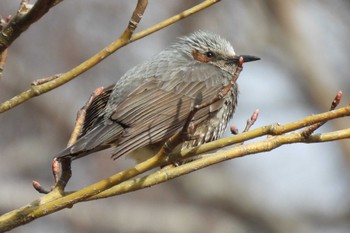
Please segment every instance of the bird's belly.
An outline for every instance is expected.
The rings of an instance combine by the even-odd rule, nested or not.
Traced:
[[[217,139],[221,137],[225,130],[228,122],[231,117],[233,113],[232,109],[228,106],[224,105],[221,109],[214,114],[208,119],[198,124],[193,135],[193,140],[183,143],[182,148],[183,149],[191,147],[198,146],[205,143],[210,142]]]
[[[232,102],[228,101],[223,107],[214,113],[213,113],[205,120],[197,125],[192,135],[190,135],[192,140],[187,141],[176,147],[173,151],[179,151],[180,149],[184,149],[197,146],[217,139],[221,137],[225,130],[228,122],[234,112],[234,108],[232,108]],[[126,158],[135,160],[138,163],[142,162],[150,158],[159,152],[164,143],[165,142],[161,142],[153,144],[144,146],[133,151],[127,154]]]
[[[155,144],[147,145],[145,146],[132,151],[130,153],[126,154],[126,158],[129,159],[131,159],[138,163],[142,162],[150,158],[158,153],[158,152],[161,148],[162,144],[161,143],[157,143]]]

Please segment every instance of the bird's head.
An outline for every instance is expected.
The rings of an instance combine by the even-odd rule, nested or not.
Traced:
[[[244,62],[248,62],[257,60],[261,60],[258,57],[249,55],[237,55],[234,50],[231,44],[226,40],[222,38],[218,35],[208,32],[202,31],[197,31],[188,36],[180,38],[181,50],[189,56],[189,58],[204,63],[212,64],[213,65],[232,74],[234,74],[240,57],[243,57]]]

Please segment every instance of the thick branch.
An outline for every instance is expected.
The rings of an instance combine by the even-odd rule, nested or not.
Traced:
[[[10,212],[0,217],[0,231],[9,230],[17,226],[65,208],[71,207],[78,202],[107,197],[133,191],[142,188],[151,186],[179,176],[222,161],[251,154],[272,150],[282,145],[299,142],[304,143],[324,142],[342,139],[346,138],[350,138],[350,129],[346,129],[329,133],[312,135],[306,139],[301,132],[285,133],[297,130],[322,121],[338,118],[350,115],[350,105],[343,108],[308,117],[285,125],[272,125],[266,126],[234,136],[218,140],[198,147],[191,150],[185,150],[180,153],[171,155],[167,158],[163,156],[155,156],[148,160],[135,166],[135,167],[128,169],[90,186],[62,197],[62,194],[52,192],[26,206]],[[204,156],[200,159],[194,161],[174,168],[164,169],[142,178],[127,180],[144,172],[176,160],[219,148],[225,146],[230,145],[268,134],[277,135],[258,142],[238,146],[209,155]]]
[[[239,143],[253,139],[259,137],[266,135],[280,135],[285,133],[294,131],[326,120],[330,120],[335,119],[341,117],[350,116],[350,104],[348,106],[332,111],[306,117],[303,119],[283,125],[275,124],[268,125],[239,134],[224,138],[211,142],[202,145],[191,149],[187,149],[183,150],[177,154],[172,154],[169,156],[176,156],[187,157],[209,152],[218,149],[231,145]]]
[[[143,177],[129,180],[117,185],[110,189],[89,198],[85,201],[89,201],[118,195],[134,191],[156,185],[186,174],[190,173],[217,163],[236,158],[245,156],[247,155],[270,151],[282,145],[297,143],[309,143],[326,142],[343,139],[350,138],[350,128],[328,133],[317,134],[309,136],[306,140],[302,134],[303,133],[297,133],[287,134],[269,138],[259,142],[238,146],[231,149],[222,151],[212,154],[204,155],[199,159],[185,164],[180,167],[175,167],[164,169]],[[228,139],[226,138],[222,140]]]
[[[38,20],[48,12],[50,8],[54,6],[64,0],[37,0],[33,7],[30,9],[28,8],[24,11],[19,10],[15,17],[13,17],[9,23],[3,29],[0,34],[0,54],[11,45],[11,43],[21,35],[21,33],[28,29],[30,25],[34,23]],[[22,2],[22,8],[28,3]]]

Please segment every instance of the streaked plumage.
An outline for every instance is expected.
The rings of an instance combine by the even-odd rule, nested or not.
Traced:
[[[113,147],[114,151],[112,157],[116,158],[126,154],[139,154],[157,151],[159,146],[182,127],[194,105],[209,101],[217,95],[229,82],[237,67],[237,56],[229,42],[214,34],[200,31],[182,38],[176,43],[144,63],[136,66],[127,72],[116,84],[113,89],[109,88],[101,96],[97,97],[87,112],[87,117],[81,135],[76,143],[62,151],[57,157],[58,159],[67,158],[75,159],[106,148]],[[182,148],[199,145],[219,138],[225,130],[228,120],[232,117],[237,104],[238,88],[236,83],[226,96],[221,100],[197,112],[192,121],[197,125],[194,134],[196,139],[182,144]],[[246,56],[252,61],[259,58]]]

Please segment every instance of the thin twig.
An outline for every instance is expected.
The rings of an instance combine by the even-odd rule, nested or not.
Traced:
[[[201,153],[220,148],[226,145],[230,145],[253,138],[268,134],[277,135],[293,131],[320,122],[350,115],[350,104],[344,108],[307,117],[303,119],[284,125],[271,125],[252,130],[242,134],[218,140],[210,143],[204,144],[194,149],[184,150],[179,153],[174,153],[167,157],[172,159],[167,161],[164,157],[154,157],[133,167],[83,189],[62,197],[62,193],[52,192],[35,201],[30,204],[0,216],[0,231],[9,230],[43,216],[71,206],[78,202],[107,197],[107,195],[115,195],[131,191],[160,183],[173,178],[225,160],[249,154],[267,151],[282,145],[286,144],[299,142],[308,143],[329,141],[350,138],[350,129],[342,130],[325,134],[313,135],[306,139],[298,132],[287,134],[266,139],[262,141],[235,147],[227,150],[218,152],[211,156],[203,157],[203,160],[196,160],[190,163],[182,165],[178,167],[157,171],[152,175],[138,179],[130,180],[122,184],[122,182],[151,169],[165,164],[172,160],[176,160],[180,158],[187,158],[197,153]],[[118,187],[114,185],[120,184]]]
[[[112,89],[109,86],[107,89],[100,87],[93,92],[88,100],[84,106],[78,111],[74,128],[72,132],[69,140],[66,147],[68,147],[74,144],[84,133],[85,128],[88,127],[89,122],[87,122],[90,112],[88,111],[95,111],[97,109],[89,110],[90,107],[103,109],[106,103],[106,102],[102,101],[102,104],[98,102],[99,103],[93,102],[99,97]],[[52,170],[54,178],[54,183],[61,193],[63,193],[65,185],[67,184],[73,172],[70,169],[70,159],[65,160],[61,163],[62,167],[62,173],[61,171],[60,164],[55,157],[52,163]],[[40,193],[50,193],[53,189],[48,190],[43,187],[37,180],[32,182],[34,188]],[[59,178],[60,172],[61,176]]]
[[[248,132],[250,129],[255,123],[259,115],[259,109],[255,110],[249,119],[247,120],[246,125],[242,133]],[[233,125],[231,125],[230,128],[232,134],[237,135],[239,134],[239,131],[237,127]],[[243,141],[236,145],[240,145],[244,144],[244,141]]]
[[[130,40],[130,43],[140,39],[160,30],[183,19],[209,7],[214,4],[219,2],[222,0],[206,0],[197,5],[180,13],[161,22],[153,26],[133,35]]]
[[[52,169],[56,185],[53,191],[63,193],[66,185],[71,177],[72,173],[71,168],[71,159],[65,159],[61,161],[61,165],[62,169],[61,176],[58,178],[60,171],[58,161],[54,158],[52,165]],[[91,95],[88,101],[84,106],[78,113],[74,129],[69,140],[68,145],[69,146],[75,143],[79,136],[83,127],[85,121],[86,113],[86,109],[90,106],[92,101],[96,98],[96,96],[102,93],[103,88],[99,88]],[[120,38],[125,39],[128,41],[139,23],[146,8],[149,0],[138,0],[137,4],[127,27],[124,32]],[[49,82],[56,80],[61,76],[57,75],[55,76],[39,80],[33,83],[32,82],[33,87],[40,87],[40,85],[44,85]],[[42,187],[39,182],[36,181],[32,183],[34,188],[38,191],[42,193],[47,193],[49,192]]]
[[[252,126],[253,126],[257,119],[259,115],[259,109],[255,110],[251,117],[249,118],[251,119],[248,119],[244,130],[242,131],[245,132],[249,131]]]
[[[146,6],[147,6],[147,1],[139,1],[132,16],[127,28],[124,32],[122,36],[120,37],[127,41],[129,40],[131,34],[132,34],[141,18]],[[76,122],[75,126],[68,144],[68,146],[73,144],[77,139],[81,131],[83,123],[85,120],[85,113],[86,109],[89,105],[93,99],[98,93],[94,93],[89,100],[85,106],[79,111]],[[178,145],[183,140],[182,136],[178,136],[174,135],[176,136],[171,137],[165,145],[160,151],[158,155],[160,157],[164,157],[164,155],[171,151],[168,147],[174,147],[171,145]],[[204,7],[209,7],[208,3],[204,4],[202,3],[192,9],[185,11],[180,17],[185,17],[196,12]],[[39,82],[34,84],[41,85],[45,85],[48,79],[44,79],[44,82]],[[236,74],[235,79],[228,85],[232,86],[232,82],[235,82],[238,77]],[[170,22],[175,23],[174,19],[171,20],[166,23]],[[60,77],[55,76],[55,81]],[[206,1],[211,2],[215,3],[216,1]],[[239,72],[241,71],[241,68],[238,68]],[[225,91],[230,90],[226,88]],[[187,130],[186,126],[183,128]],[[112,51],[109,48],[108,51]],[[39,86],[34,88],[40,88]],[[69,175],[65,177],[70,177]],[[67,170],[69,169],[64,169]]]
[[[182,165],[178,167],[173,167],[158,171],[149,175],[126,181],[96,195],[86,199],[85,201],[89,201],[118,195],[153,186],[195,171],[223,161],[248,155],[272,150],[282,145],[294,143],[310,143],[325,142],[343,139],[350,138],[350,128],[333,132],[313,135],[306,139],[299,133],[287,134],[275,137],[271,137],[262,141],[257,142],[234,147],[229,150],[225,150],[212,154],[204,155],[200,158],[191,162]]]
[[[33,86],[29,89],[4,102],[0,106],[0,113],[4,112],[36,96],[38,96],[54,89],[70,81],[91,68],[116,51],[122,47],[128,44],[144,37],[153,33],[178,21],[189,16],[214,4],[221,0],[207,0],[199,4],[194,7],[187,10],[158,24],[143,31],[134,35],[128,41],[128,35],[120,38],[113,42],[95,55],[81,64],[77,66],[71,70],[63,74],[58,78],[54,80],[39,86]]]
[[[127,181],[120,184],[110,189],[93,196],[86,200],[90,200],[112,196],[135,190],[157,184],[176,177],[219,162],[230,159],[254,153],[257,153],[271,150],[283,144],[287,144],[299,142],[308,143],[331,141],[339,139],[350,138],[350,128],[348,129],[323,134],[313,135],[306,140],[301,133],[284,134],[296,130],[296,124],[300,128],[310,125],[322,119],[327,115],[330,120],[339,117],[350,116],[350,104],[347,107],[337,110],[334,116],[334,112],[328,112],[304,118],[298,121],[283,125],[278,126],[274,125],[270,125],[262,127],[253,131],[249,131],[236,136],[225,138],[212,142],[204,144],[196,148],[185,150],[179,153],[173,153],[168,157],[175,160],[181,157],[182,159],[202,153],[209,152],[213,150],[221,148],[224,143],[227,146],[231,145],[247,140],[265,135],[269,132],[275,132],[276,137],[271,137],[258,142],[245,145],[238,146],[228,150],[222,150],[216,153],[207,155],[202,155],[203,160],[196,160],[187,164],[182,165],[178,168],[174,168],[158,171],[148,176]],[[299,124],[299,122],[304,122],[304,125]],[[208,161],[207,157],[211,157]],[[191,152],[196,151],[196,153]]]
[[[316,124],[314,124],[310,126],[304,130],[302,131],[302,135],[306,138],[307,138],[316,130],[326,123],[328,121],[324,121]],[[342,91],[339,91],[332,102],[329,111],[330,111],[334,110],[339,104],[341,100],[342,96]]]
[[[31,85],[33,86],[37,86],[42,85],[49,82],[54,80],[60,77],[63,74],[54,74],[56,75],[52,75],[52,76],[40,79],[38,79],[32,82]]]
[[[209,152],[215,150],[228,146],[243,142],[255,138],[267,135],[274,135],[272,136],[280,135],[300,129],[314,124],[320,122],[327,120],[334,120],[332,119],[348,116],[350,116],[350,104],[348,106],[332,111],[310,116],[294,122],[282,125],[277,124],[273,124],[265,126],[242,133],[225,138],[219,139],[215,141],[204,144],[200,146],[188,149],[185,149],[179,152],[170,154],[169,157],[178,157],[185,158],[196,155]]]

